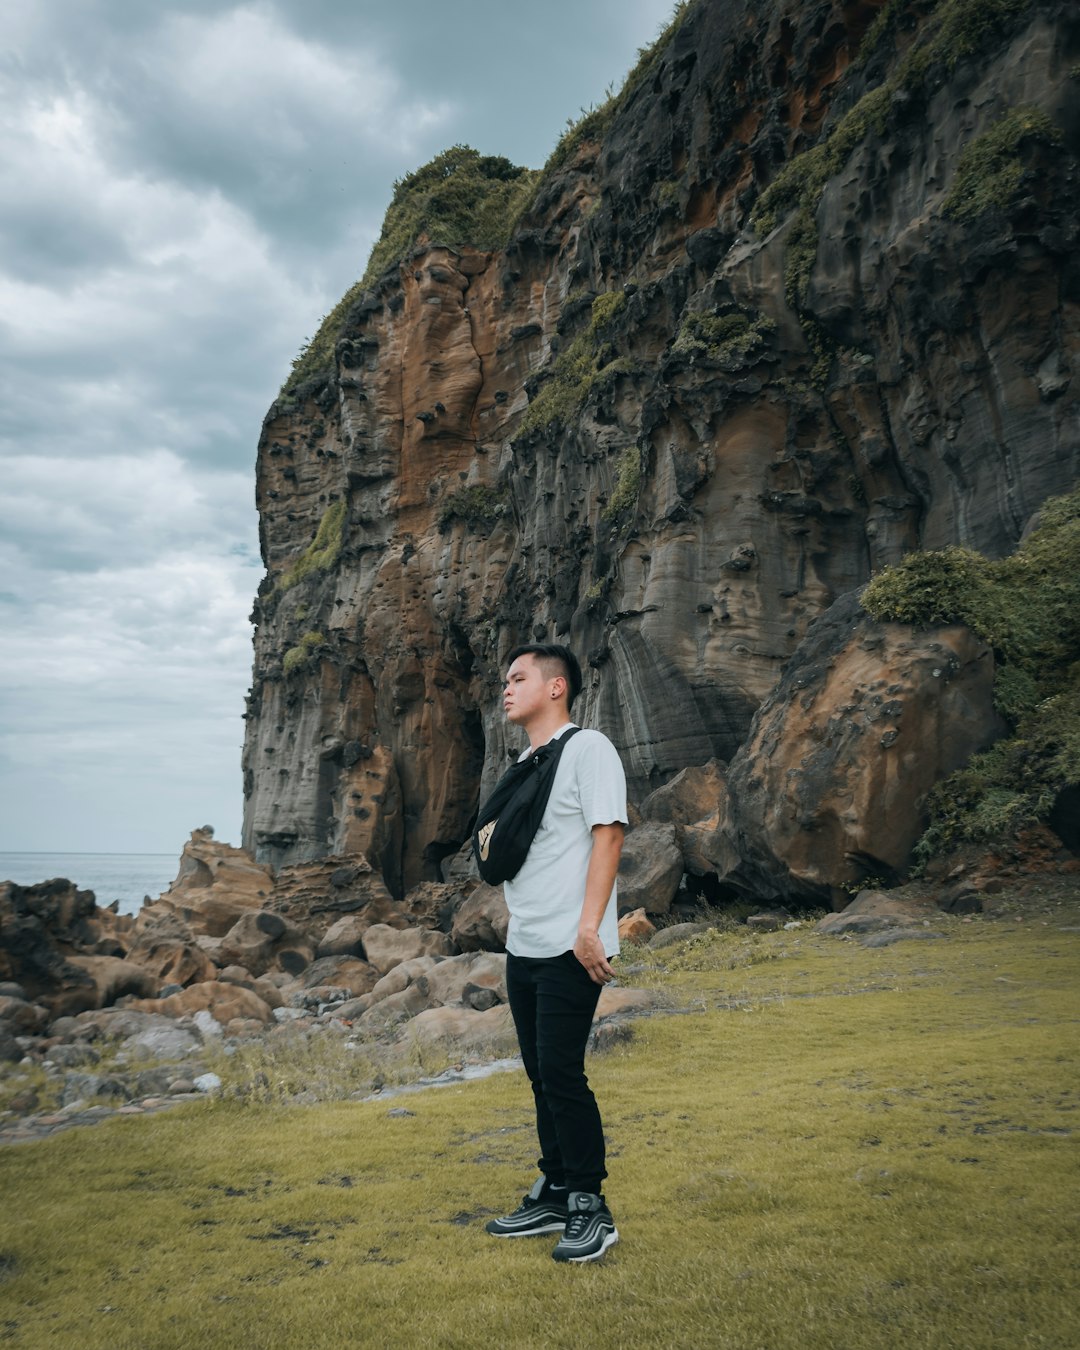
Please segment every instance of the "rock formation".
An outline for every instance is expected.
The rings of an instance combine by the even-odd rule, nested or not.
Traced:
[[[1069,488],[1080,470],[1078,189],[1080,16],[1067,0],[862,3],[737,0],[692,4],[613,100],[564,139],[501,248],[421,230],[412,247],[342,303],[267,415],[259,445],[257,493],[266,576],[260,588],[244,762],[245,846],[274,867],[339,855],[365,858],[399,899],[460,850],[478,800],[518,740],[502,723],[497,695],[508,649],[532,637],[567,641],[585,657],[586,686],[575,714],[617,742],[636,802],[689,766],[732,761],[771,694],[773,719],[758,724],[741,779],[738,821],[722,818],[724,789],[683,843],[691,872],[710,866],[755,893],[773,896],[795,875],[817,896],[844,879],[822,857],[865,854],[890,872],[902,871],[917,825],[891,808],[994,734],[976,643],[938,634],[942,661],[963,671],[939,704],[914,657],[902,725],[881,722],[872,700],[889,701],[887,664],[910,638],[896,632],[817,683],[813,706],[781,717],[803,750],[777,748],[776,682],[815,618],[907,550],[961,543],[1001,557],[1046,495]],[[821,744],[805,793],[828,779],[834,805],[785,802],[783,772],[830,726],[839,735],[852,680],[867,701],[853,717],[877,756],[846,799]],[[978,723],[950,729],[936,760],[913,767],[909,754],[962,705]],[[854,821],[885,776],[891,786],[861,827]],[[784,840],[761,841],[766,820],[782,815]]]

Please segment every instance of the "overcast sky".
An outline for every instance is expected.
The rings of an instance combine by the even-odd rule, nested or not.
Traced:
[[[0,515],[0,850],[177,852],[192,828],[210,822],[222,840],[240,843],[242,704],[250,679],[250,607],[261,574],[253,500],[255,448],[261,420],[303,341],[364,268],[395,180],[458,141],[538,168],[568,121],[616,85],[670,16],[672,0],[395,0],[268,0],[240,5],[208,0],[40,0],[5,5],[0,76],[0,452],[3,456]]]

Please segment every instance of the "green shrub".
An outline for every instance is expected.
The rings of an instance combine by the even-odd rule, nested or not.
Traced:
[[[1063,135],[1046,114],[1034,107],[1022,107],[1010,111],[982,135],[969,143],[960,156],[953,185],[942,206],[943,214],[962,221],[972,220],[991,207],[1006,208],[1013,200],[1020,186],[1024,171],[1019,152],[1024,141],[1038,141],[1044,144],[1059,144]]]
[[[324,644],[325,640],[323,634],[317,631],[309,631],[303,635],[298,645],[288,650],[283,659],[283,671],[288,674],[305,664],[316,648]]]
[[[322,518],[314,539],[295,564],[284,573],[276,589],[280,593],[286,591],[307,577],[332,568],[336,563],[343,543],[346,508],[346,502],[342,499],[330,506]]]
[[[477,532],[489,533],[497,521],[505,514],[507,507],[505,494],[485,485],[474,485],[463,488],[447,497],[440,506],[437,518],[438,529],[445,533],[453,521],[460,520]]]
[[[775,329],[775,322],[763,316],[752,318],[740,309],[718,315],[694,312],[683,320],[672,348],[675,352],[695,354],[699,353],[732,369],[737,369],[749,363],[764,347],[766,339]]]
[[[1003,838],[1019,827],[1046,818],[1064,787],[1080,784],[1080,491],[1045,502],[1033,532],[1011,557],[995,562],[962,547],[912,555],[896,567],[886,569],[868,585],[862,596],[863,607],[875,618],[924,626],[965,623],[995,650],[995,704],[1014,732],[934,788],[926,802],[931,824],[916,849],[922,862],[960,841]]]

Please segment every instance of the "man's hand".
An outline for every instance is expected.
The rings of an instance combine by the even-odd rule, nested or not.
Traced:
[[[615,972],[606,957],[603,945],[595,932],[579,932],[578,937],[573,949],[574,955],[585,968],[594,982],[603,985],[615,978]]]
[[[624,832],[622,823],[597,824],[592,828],[593,844],[586,880],[585,894],[577,938],[573,950],[575,956],[585,968],[594,982],[603,985],[615,978],[615,973],[608,961],[598,934],[599,923],[607,907],[617,872],[623,842]]]

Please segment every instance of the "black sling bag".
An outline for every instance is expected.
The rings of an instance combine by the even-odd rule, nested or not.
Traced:
[[[560,757],[566,744],[581,728],[573,725],[562,736],[543,745],[526,759],[511,766],[499,781],[480,809],[472,838],[473,851],[483,881],[494,885],[513,878],[523,865],[541,821],[550,795]]]

